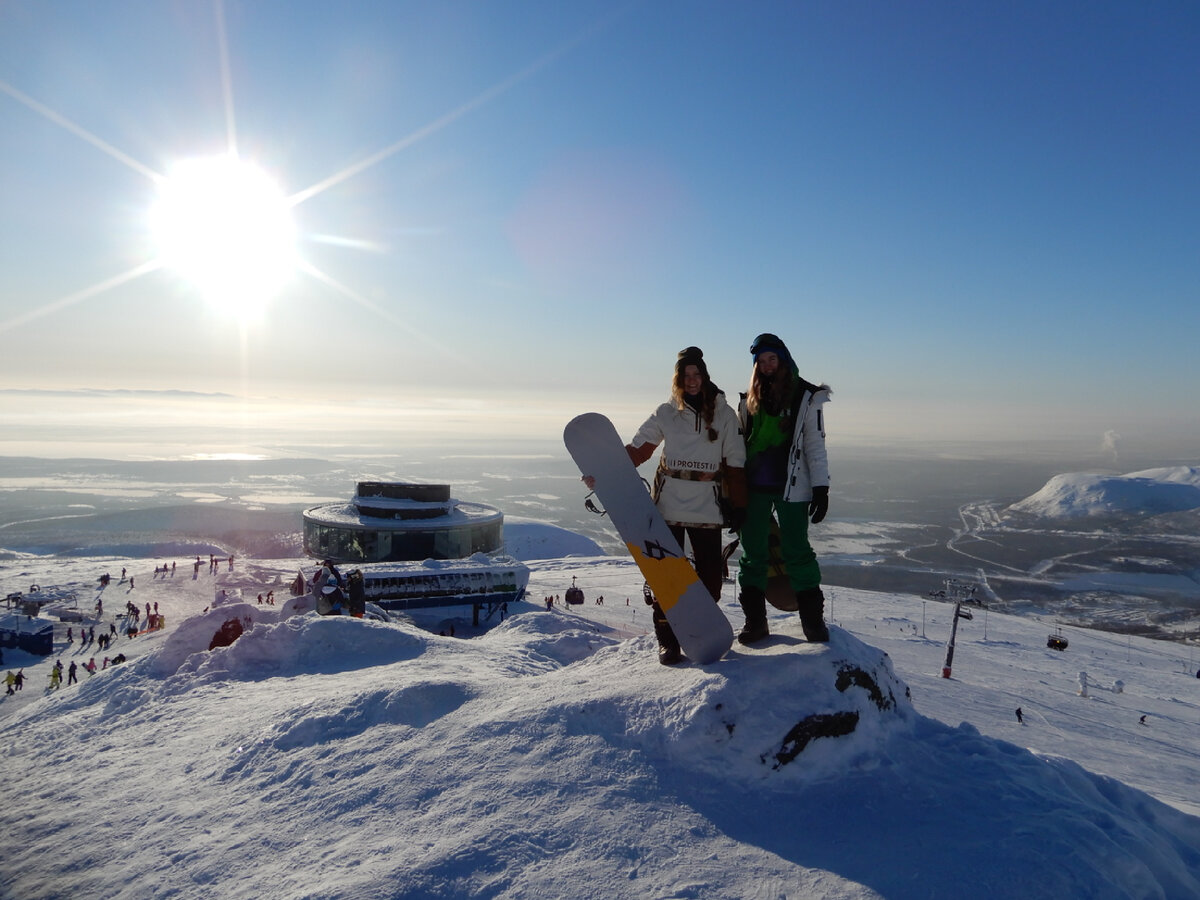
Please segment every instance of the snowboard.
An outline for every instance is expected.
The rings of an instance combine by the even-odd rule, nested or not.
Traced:
[[[776,518],[773,514],[768,539],[768,584],[765,592],[767,601],[776,608],[783,611],[794,612],[798,610],[799,605],[787,574],[782,555],[782,543],[781,532]]]
[[[765,593],[767,601],[776,608],[783,611],[794,612],[798,610],[798,601],[791,587],[782,556],[781,541],[781,532],[776,518],[773,514],[768,539],[768,581]],[[740,543],[740,536],[724,547],[722,555],[728,572],[728,562]]]
[[[697,575],[654,504],[643,481],[628,456],[624,443],[609,420],[599,413],[585,413],[571,420],[564,429],[564,443],[582,474],[593,476],[595,493],[644,576],[688,658],[702,664],[717,661],[730,649],[733,639],[732,627]]]

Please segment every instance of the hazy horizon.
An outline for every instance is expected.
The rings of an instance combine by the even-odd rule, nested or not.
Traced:
[[[263,417],[229,418],[219,406],[188,422],[147,411],[145,395],[130,401],[130,415],[108,421],[103,417],[41,417],[42,426],[22,429],[22,437],[0,433],[0,493],[9,520],[61,515],[74,503],[93,514],[173,503],[186,505],[231,501],[234,508],[284,509],[349,498],[360,479],[448,483],[455,498],[495,504],[507,515],[545,520],[598,538],[607,523],[583,511],[584,488],[561,439],[561,422],[551,414],[526,431],[489,434],[473,417],[470,431],[438,431],[436,417],[424,417],[422,429],[367,416],[349,421],[322,410],[309,423],[263,422]],[[834,430],[828,440],[832,481],[830,520],[905,522],[946,527],[958,525],[960,507],[980,502],[1008,505],[1036,493],[1055,475],[1076,472],[1119,474],[1166,466],[1200,465],[1200,454],[1187,454],[1181,446],[1160,445],[1139,436],[1127,441],[1112,433],[1092,440],[1027,442],[905,440],[855,443]],[[650,478],[653,460],[639,470]],[[14,515],[17,507],[41,512]],[[621,429],[631,436],[634,423]]]
[[[534,452],[566,457],[561,441],[562,428],[575,414],[593,410],[607,414],[627,438],[665,396],[614,399],[597,396],[565,397],[539,402],[532,395],[501,402],[463,393],[452,397],[428,395],[386,401],[355,398],[298,401],[272,397],[157,390],[0,390],[0,416],[6,427],[0,434],[0,457],[139,459],[252,458],[363,458],[401,455],[411,450],[485,447],[489,455]],[[844,418],[857,414],[852,404],[836,394],[827,414],[828,440],[833,451],[848,450],[869,455],[931,458],[963,456],[1036,461],[1054,460],[1116,472],[1127,464],[1135,468],[1200,461],[1200,423],[1180,421],[1162,432],[1119,433],[1115,430],[1019,437],[977,432],[975,437],[924,429],[888,433],[871,427],[869,419],[847,426]]]

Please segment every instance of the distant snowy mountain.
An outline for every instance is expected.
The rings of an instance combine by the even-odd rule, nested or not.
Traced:
[[[1051,518],[1064,519],[1110,516],[1156,515],[1200,508],[1200,467],[1180,466],[1150,469],[1117,476],[1076,473],[1056,475],[1038,492],[1008,507],[1008,512]]]

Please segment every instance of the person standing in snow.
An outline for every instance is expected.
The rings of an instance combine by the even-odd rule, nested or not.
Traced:
[[[739,526],[746,504],[744,474],[745,450],[736,415],[722,392],[710,378],[701,349],[691,345],[678,353],[673,375],[670,400],[660,405],[639,429],[625,450],[636,467],[648,460],[661,442],[663,448],[654,480],[653,500],[682,548],[686,537],[690,543],[698,577],[718,603],[723,579],[721,536],[724,520],[719,500],[723,479],[733,507],[731,526]],[[659,660],[670,666],[683,660],[679,644],[659,604],[652,602],[652,619],[660,647]]]
[[[314,578],[314,593],[316,593],[316,607],[319,614],[324,615],[341,615],[343,602],[345,598],[341,588],[341,577],[336,567],[331,560],[327,559],[322,562],[322,567]]]
[[[347,596],[347,611],[352,617],[363,618],[365,614],[366,599],[365,590],[365,581],[362,571],[356,569],[348,575]]]
[[[773,515],[778,517],[782,555],[806,639],[815,643],[830,640],[824,616],[819,564],[808,537],[808,525],[822,522],[828,510],[829,476],[826,451],[823,407],[831,395],[830,387],[811,383],[802,378],[784,342],[772,333],[758,335],[749,349],[754,362],[748,393],[741,396],[738,417],[746,444],[746,477],[748,498],[745,521],[740,533],[743,553],[739,571],[740,603],[745,614],[745,624],[737,639],[744,644],[758,643],[769,635],[765,609],[768,574],[768,543]]]
[[[341,589],[335,581],[330,580],[323,586],[321,596],[318,600],[317,609],[321,615],[342,615],[344,595]]]

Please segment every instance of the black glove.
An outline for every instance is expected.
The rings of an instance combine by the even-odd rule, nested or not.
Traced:
[[[728,528],[731,533],[739,533],[746,519],[746,507],[734,507],[729,511],[728,522]]]
[[[829,486],[814,486],[812,489],[813,496],[808,509],[811,522],[815,524],[821,522],[825,517],[828,511],[828,504]]]

